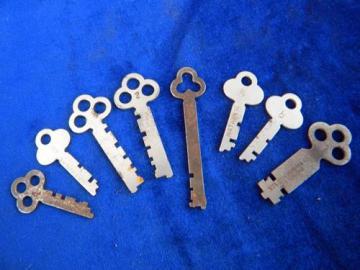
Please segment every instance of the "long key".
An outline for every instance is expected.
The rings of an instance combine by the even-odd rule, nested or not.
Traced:
[[[205,83],[198,75],[196,71],[189,67],[185,67],[178,70],[176,78],[172,82],[170,88],[172,95],[175,97],[183,100],[183,105],[186,139],[188,160],[188,164],[190,180],[191,200],[189,204],[192,207],[200,207],[205,210],[207,202],[205,193],[204,184],[202,165],[200,143],[199,137],[198,122],[196,103],[196,98],[202,95],[205,91],[206,87]],[[192,76],[192,81],[198,85],[199,85],[199,90],[195,92],[189,89],[182,93],[177,90],[178,86],[182,83],[184,74],[188,74]]]
[[[343,125],[337,124],[331,125],[331,126],[323,122],[316,122],[309,127],[308,136],[312,145],[310,149],[301,149],[294,154],[277,168],[267,177],[263,180],[259,181],[258,185],[262,191],[261,196],[265,199],[269,199],[274,205],[280,202],[281,197],[292,192],[320,169],[320,161],[323,159],[335,165],[344,165],[350,161],[351,157],[351,150],[349,146],[352,138],[350,131]]]
[[[219,150],[221,152],[226,151],[230,151],[234,147],[240,131],[240,126],[243,120],[245,112],[246,105],[256,105],[262,102],[264,95],[262,88],[258,85],[256,76],[252,73],[247,71],[243,71],[238,74],[235,78],[230,79],[226,81],[223,88],[225,95],[229,98],[234,101],[228,119]]]
[[[74,198],[66,196],[44,189],[45,179],[44,174],[40,171],[36,170],[32,170],[26,174],[26,176],[18,178],[12,183],[11,188],[11,192],[13,196],[16,200],[17,207],[20,212],[27,214],[32,212],[37,208],[39,201],[47,205],[75,214],[85,217],[93,219],[94,215],[86,202],[77,202]]]
[[[91,195],[95,196],[98,188],[97,180],[92,177],[91,173],[82,166],[79,165],[79,163],[70,153],[66,152],[66,148],[69,146],[71,139],[69,132],[63,129],[52,130],[50,129],[43,129],[37,134],[35,142],[38,149],[36,155],[38,162],[42,165],[49,165],[58,160],[62,167],[70,173]]]
[[[244,160],[248,162],[255,160],[260,153],[265,149],[267,145],[273,138],[278,132],[282,126],[291,129],[296,129],[302,126],[303,121],[303,117],[301,111],[302,103],[300,99],[297,95],[291,93],[287,93],[282,96],[273,96],[267,99],[266,104],[266,109],[271,118],[240,156],[239,159]]]
[[[147,149],[147,153],[152,165],[155,167],[155,174],[156,178],[165,177],[169,178],[173,176],[173,172],[166,153],[150,108],[147,103],[158,97],[160,90],[159,85],[154,80],[144,79],[140,74],[132,73],[126,76],[122,81],[122,86],[115,92],[114,99],[115,105],[120,109],[129,109],[133,108],[135,109],[134,113],[137,118],[137,121],[140,131],[143,135],[143,140],[144,144]],[[129,83],[130,81],[138,83],[136,87],[132,87]]]
[[[111,131],[107,131],[108,126],[103,121],[104,118],[108,116],[111,111],[111,103],[106,97],[98,97],[94,98],[89,95],[82,95],[75,99],[73,106],[73,113],[70,117],[69,122],[70,129],[76,133],[83,133],[91,129],[93,135],[100,146],[108,158],[118,174],[124,182],[128,189],[133,193],[137,191],[137,187],[143,183],[143,178],[137,175],[136,170],[131,161],[121,146],[117,146],[118,142]]]

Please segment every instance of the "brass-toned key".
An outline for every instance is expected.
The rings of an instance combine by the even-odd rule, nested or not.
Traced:
[[[191,200],[190,207],[200,207],[205,210],[207,202],[205,193],[204,184],[202,165],[200,143],[199,137],[198,122],[196,103],[196,98],[200,96],[205,92],[206,86],[204,81],[198,76],[196,71],[189,67],[184,67],[177,72],[176,79],[172,81],[170,88],[172,95],[175,97],[183,100],[183,106],[185,127],[188,159],[188,166],[190,178]],[[182,93],[177,90],[178,86],[183,82],[183,76],[186,74],[191,75],[193,83],[199,85],[199,90],[195,92],[189,89]]]
[[[12,184],[11,188],[11,192],[13,196],[16,200],[17,207],[20,212],[27,214],[32,212],[36,209],[39,202],[41,202],[47,205],[52,206],[56,208],[61,209],[74,214],[93,219],[94,215],[86,202],[77,202],[74,198],[66,196],[66,197],[60,194],[44,189],[45,179],[44,175],[41,171],[33,170],[28,172],[26,176],[16,179]]]

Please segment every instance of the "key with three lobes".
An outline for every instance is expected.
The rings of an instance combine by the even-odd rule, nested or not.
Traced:
[[[243,71],[238,74],[235,78],[230,79],[226,81],[223,88],[225,95],[229,98],[234,102],[231,109],[221,143],[219,150],[221,152],[226,151],[230,151],[234,147],[240,131],[240,126],[242,122],[244,117],[245,111],[247,105],[256,105],[262,102],[264,97],[264,93],[262,89],[258,84],[256,76],[252,73],[247,71]]]
[[[177,73],[175,80],[172,81],[170,88],[172,95],[177,98],[183,100],[183,106],[185,127],[188,162],[188,166],[190,178],[191,202],[190,200],[189,206],[193,208],[196,207],[200,207],[205,210],[207,202],[205,192],[203,174],[200,144],[198,122],[196,102],[196,98],[200,96],[205,92],[206,86],[204,81],[200,78],[195,70],[189,67],[185,67],[180,69]],[[195,91],[188,89],[184,92],[179,92],[178,87],[183,81],[183,76],[186,74],[191,75],[193,84],[194,83],[199,86],[199,90]]]
[[[148,79],[144,79],[144,77],[136,73],[130,73],[122,81],[121,87],[116,92],[114,96],[114,104],[120,109],[134,109],[134,113],[137,118],[138,127],[143,135],[143,141],[152,164],[155,168],[155,178],[165,177],[169,178],[174,175],[161,139],[152,113],[150,107],[146,104],[158,97],[160,91],[160,87],[154,80]],[[129,83],[132,82],[136,83],[135,88]]]
[[[62,167],[70,173],[91,195],[95,196],[98,188],[97,180],[93,178],[91,173],[82,166],[80,166],[78,161],[69,153],[66,150],[70,143],[71,139],[69,132],[64,129],[50,130],[52,129],[42,129],[37,135],[35,141],[37,148],[37,152],[36,156],[38,161],[41,165],[49,165],[58,160]]]
[[[81,95],[74,100],[73,107],[73,113],[70,117],[69,124],[71,130],[76,133],[83,133],[91,130],[93,135],[115,169],[118,174],[132,194],[138,190],[138,186],[144,182],[143,178],[137,175],[136,170],[131,161],[121,146],[117,146],[118,142],[112,132],[107,130],[108,126],[103,121],[109,114],[112,108],[111,103],[106,97],[97,97],[95,98],[89,95]]]
[[[302,126],[303,120],[303,116],[301,112],[302,104],[300,98],[296,95],[292,93],[287,93],[282,96],[272,96],[266,100],[266,109],[271,118],[240,156],[239,159],[244,160],[248,162],[255,160],[260,153],[265,149],[269,141],[271,141],[276,134],[277,134],[281,127],[285,127],[289,129],[297,129]]]
[[[348,163],[351,158],[351,150],[349,146],[352,139],[352,135],[346,126],[339,124],[330,125],[324,122],[316,122],[309,127],[308,136],[311,143],[311,148],[307,149],[303,148],[298,151],[274,170],[272,171],[270,175],[257,183],[261,190],[261,196],[265,199],[269,199],[273,204],[277,204],[284,195],[292,192],[318,171],[320,167],[321,160],[325,160],[337,166],[342,166]]]
[[[49,190],[44,189],[45,179],[44,174],[40,171],[36,170],[32,170],[23,177],[18,178],[12,183],[11,188],[11,192],[16,201],[17,206],[18,210],[22,213],[28,214],[33,212],[37,207],[39,202],[74,214],[88,218],[93,218],[94,215],[86,202],[77,202],[74,198],[55,193]]]

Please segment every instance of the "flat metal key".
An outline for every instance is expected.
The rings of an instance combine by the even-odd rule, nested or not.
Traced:
[[[11,188],[11,192],[13,196],[16,200],[16,204],[18,209],[21,213],[28,214],[33,212],[37,208],[39,201],[47,205],[75,214],[88,218],[93,218],[94,215],[86,202],[77,202],[74,198],[55,193],[49,190],[44,190],[45,178],[44,174],[40,171],[36,170],[32,170],[23,177],[18,178],[12,183]]]
[[[302,148],[293,155],[272,172],[268,177],[258,182],[258,185],[262,191],[261,195],[264,199],[268,199],[274,204],[279,203],[281,198],[286,194],[289,194],[302,184],[320,169],[321,160],[325,160],[335,165],[341,166],[347,164],[351,158],[351,150],[349,146],[352,140],[352,136],[349,130],[343,125],[339,124],[329,125],[323,122],[316,122],[309,127],[308,136],[311,143],[311,149],[306,149]]]
[[[150,108],[147,104],[159,96],[160,89],[159,85],[153,80],[149,79],[145,79],[140,74],[132,73],[126,76],[122,81],[121,87],[115,92],[114,99],[115,105],[120,109],[129,109],[133,108],[135,109],[134,113],[137,118],[138,127],[143,135],[143,141],[152,164],[155,168],[155,174],[156,178],[165,177],[169,178],[173,176],[173,172],[166,153]],[[136,83],[137,87],[132,87],[128,82],[132,82]]]
[[[256,76],[252,73],[247,71],[243,71],[238,74],[235,78],[232,78],[226,81],[223,87],[224,92],[227,97],[234,101],[231,110],[223,136],[219,150],[221,152],[226,151],[230,151],[234,147],[240,131],[240,126],[243,120],[245,112],[246,105],[256,105],[262,102],[264,97],[264,93],[262,89],[258,84]]]
[[[301,112],[302,104],[300,98],[296,95],[292,93],[287,93],[282,96],[272,96],[266,100],[266,109],[271,118],[249,145],[239,157],[240,160],[244,160],[248,162],[255,160],[260,153],[264,150],[269,142],[278,132],[282,126],[291,129],[296,129],[302,126],[303,120],[303,116]]]
[[[98,188],[97,180],[93,178],[92,174],[82,166],[80,166],[78,161],[69,153],[66,150],[70,143],[71,139],[70,135],[68,131],[64,129],[50,130],[52,129],[42,129],[37,135],[35,141],[37,148],[37,155],[36,155],[38,162],[42,165],[49,165],[57,161],[61,164],[63,168],[69,172],[91,195],[95,196]]]
[[[94,137],[108,158],[118,174],[124,182],[128,189],[133,193],[138,190],[138,186],[144,182],[143,178],[137,175],[136,170],[131,161],[121,146],[117,146],[118,142],[112,132],[107,130],[108,128],[107,124],[103,123],[104,118],[108,116],[111,111],[111,103],[106,97],[98,97],[94,98],[89,95],[81,95],[74,100],[73,107],[73,113],[70,117],[69,122],[70,129],[74,132],[79,134],[91,130]]]
[[[170,88],[172,95],[175,97],[183,100],[183,106],[186,138],[188,161],[188,165],[190,180],[191,200],[189,204],[192,207],[200,207],[205,210],[207,202],[205,193],[204,184],[202,165],[200,142],[199,138],[198,121],[196,103],[196,98],[202,95],[205,91],[206,87],[205,83],[198,75],[196,71],[189,67],[185,67],[178,70],[176,78],[172,82]],[[184,74],[188,74],[192,76],[192,82],[199,85],[199,90],[195,92],[189,89],[182,93],[177,90],[178,86],[182,83]]]

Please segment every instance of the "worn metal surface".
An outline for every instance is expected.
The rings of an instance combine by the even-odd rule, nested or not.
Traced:
[[[170,88],[172,95],[175,97],[183,100],[183,105],[186,139],[188,159],[188,165],[190,180],[191,199],[190,203],[190,207],[200,207],[205,210],[207,203],[204,186],[201,153],[199,135],[196,102],[196,98],[200,96],[205,92],[206,86],[204,81],[198,76],[196,71],[189,67],[184,67],[178,71],[175,80],[172,81]],[[195,92],[189,89],[182,93],[178,91],[178,87],[183,81],[183,74],[191,74],[193,82],[199,85],[199,90]]]
[[[13,196],[16,200],[17,207],[20,212],[28,214],[34,211],[37,207],[39,202],[61,209],[74,214],[93,219],[94,215],[86,202],[77,202],[74,198],[66,196],[44,189],[45,179],[44,175],[41,171],[33,170],[28,172],[26,176],[16,179],[12,184],[11,188],[11,192]],[[23,185],[23,190],[20,189],[20,185]],[[38,183],[33,183],[35,179]]]
[[[92,174],[86,169],[82,166],[79,163],[73,156],[66,151],[66,150],[70,143],[71,139],[69,132],[63,129],[52,130],[50,129],[42,129],[37,135],[35,141],[37,148],[37,155],[36,155],[38,162],[42,165],[49,165],[57,161],[88,191],[91,195],[95,196],[98,188],[97,180],[93,178]],[[47,141],[44,139],[47,138]]]
[[[155,174],[156,178],[165,177],[169,178],[173,176],[173,172],[161,139],[152,113],[150,107],[146,104],[158,97],[160,90],[159,85],[153,80],[145,79],[140,74],[132,73],[126,76],[122,81],[121,87],[115,92],[114,99],[115,105],[120,109],[135,109],[134,113],[137,119],[138,126],[143,136],[143,141],[152,164],[155,168]],[[134,90],[128,85],[130,80],[138,82],[137,86]],[[126,103],[120,99],[123,94],[130,98]],[[145,87],[152,88],[152,93],[144,92]]]
[[[219,150],[221,152],[226,151],[230,151],[234,147],[240,131],[240,126],[243,120],[245,112],[246,105],[256,105],[262,102],[264,97],[264,93],[262,89],[258,84],[256,76],[252,73],[247,71],[243,71],[238,74],[235,78],[232,78],[226,81],[223,88],[225,95],[229,98],[234,102],[231,109],[221,143]],[[246,84],[244,84],[244,80],[248,80]]]
[[[323,122],[316,122],[309,127],[308,136],[312,145],[310,149],[301,149],[293,155],[272,172],[267,178],[258,182],[258,186],[261,188],[262,192],[261,194],[264,199],[269,199],[273,204],[277,204],[284,195],[290,193],[308,179],[320,169],[320,161],[323,159],[335,165],[341,166],[349,162],[351,158],[351,150],[349,146],[352,140],[352,136],[349,130],[343,125],[339,124],[329,125]],[[319,137],[318,132],[323,133],[322,137]],[[339,133],[338,138],[333,134]]]
[[[238,159],[248,161],[246,162],[254,161],[257,157],[266,147],[269,141],[271,141],[280,129],[282,126],[291,129],[296,129],[302,126],[303,120],[303,116],[301,112],[302,104],[301,99],[296,95],[291,93],[287,93],[282,96],[272,96],[266,100],[266,109],[271,118],[262,129],[240,156]]]
[[[94,98],[89,95],[81,95],[74,100],[73,107],[73,113],[70,117],[69,121],[69,125],[72,131],[76,133],[83,133],[89,130],[91,130],[94,137],[112,164],[118,174],[124,182],[129,190],[133,193],[137,191],[137,187],[143,183],[143,178],[137,175],[136,170],[131,161],[121,146],[117,146],[118,141],[114,136],[111,131],[107,131],[108,127],[102,120],[107,117],[111,110],[111,103],[106,97],[100,97]]]

